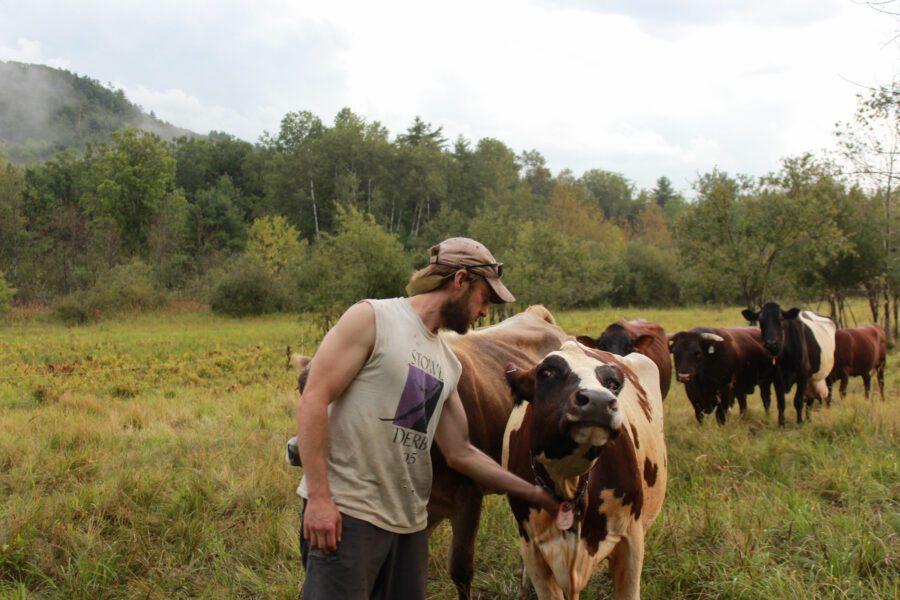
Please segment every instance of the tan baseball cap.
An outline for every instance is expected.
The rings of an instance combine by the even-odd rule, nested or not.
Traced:
[[[492,290],[491,303],[507,303],[514,302],[515,298],[501,281],[503,263],[498,262],[487,248],[482,244],[472,239],[461,237],[455,237],[446,240],[430,248],[429,264],[459,269],[464,268],[472,273],[483,277]]]

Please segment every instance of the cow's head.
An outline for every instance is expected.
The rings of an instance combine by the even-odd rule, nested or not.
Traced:
[[[677,380],[685,384],[703,377],[705,364],[709,361],[710,357],[721,351],[725,339],[714,333],[695,330],[677,333],[669,337],[669,350],[673,355]]]
[[[783,351],[785,332],[785,321],[796,319],[800,312],[799,308],[793,308],[784,312],[779,305],[773,302],[767,302],[758,313],[748,309],[742,311],[743,316],[752,323],[759,322],[763,344],[766,350],[774,357],[779,355]]]
[[[609,326],[599,337],[595,339],[588,336],[578,336],[577,339],[580,343],[589,347],[609,352],[620,356],[624,356],[633,352],[643,352],[653,341],[652,335],[642,335],[635,337],[630,336],[622,326],[616,323]]]
[[[532,412],[530,437],[532,456],[546,467],[551,476],[565,478],[579,475],[587,471],[596,459],[600,448],[617,435],[624,422],[624,416],[618,405],[618,396],[625,386],[626,377],[622,367],[612,360],[604,361],[600,355],[569,340],[557,351],[551,353],[530,370],[524,371],[512,367],[508,369],[507,378],[517,400],[529,400]]]

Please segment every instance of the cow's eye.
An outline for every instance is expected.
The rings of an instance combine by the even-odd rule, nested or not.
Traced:
[[[547,368],[543,368],[538,370],[537,375],[538,379],[545,380],[550,378],[554,375],[552,369]]]
[[[612,378],[608,378],[604,383],[604,387],[613,392],[613,393],[617,393],[621,388],[621,383],[616,379]]]

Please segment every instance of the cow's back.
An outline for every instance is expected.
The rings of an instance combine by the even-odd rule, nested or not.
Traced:
[[[630,337],[636,338],[642,335],[650,335],[653,339],[651,344],[638,352],[648,357],[656,364],[659,376],[661,397],[666,399],[671,383],[671,377],[672,369],[667,336],[665,330],[661,325],[641,319],[636,319],[629,321],[620,320],[616,324],[622,327]]]
[[[512,398],[505,376],[507,364],[534,364],[550,352],[559,348],[566,335],[555,323],[551,314],[542,305],[530,306],[525,312],[509,318],[496,325],[475,330],[465,335],[449,334],[445,338],[462,364],[462,372],[457,388],[468,418],[470,439],[474,445],[500,461],[503,432],[512,407]]]
[[[819,315],[811,311],[801,311],[799,317],[802,322],[811,332],[815,342],[815,347],[808,347],[807,351],[812,365],[816,364],[816,353],[818,353],[818,368],[808,374],[810,384],[815,385],[819,382],[823,382],[831,372],[834,364],[835,346],[835,340],[837,328],[834,322],[830,318]]]

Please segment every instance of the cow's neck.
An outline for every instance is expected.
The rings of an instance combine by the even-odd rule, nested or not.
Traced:
[[[584,448],[580,447],[577,451],[563,458],[548,459],[542,454],[537,457],[537,461],[543,466],[552,483],[553,491],[557,497],[563,500],[572,500],[584,489],[585,481],[588,477],[590,471],[597,459],[597,448],[586,444]]]

